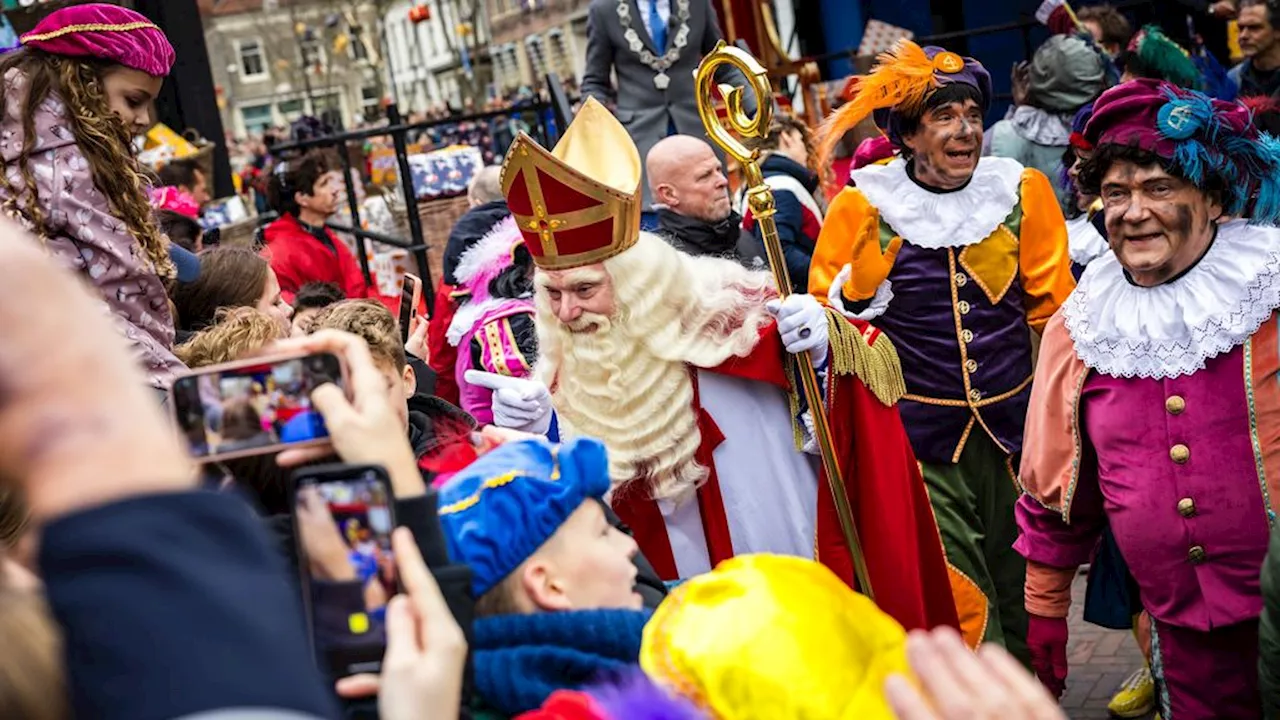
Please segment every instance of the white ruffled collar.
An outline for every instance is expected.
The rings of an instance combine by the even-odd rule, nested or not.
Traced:
[[[919,247],[933,249],[974,245],[991,235],[1009,215],[1019,200],[1019,189],[1023,167],[1016,161],[1008,158],[982,157],[971,180],[963,189],[947,193],[933,193],[919,186],[907,174],[905,161],[899,158],[885,165],[871,165],[852,171],[851,176],[854,184],[899,237]]]
[[[1111,250],[1107,241],[1094,224],[1087,212],[1075,218],[1066,222],[1068,234],[1068,247],[1070,259],[1075,263],[1084,266]]]
[[[1063,306],[1064,320],[1078,356],[1090,369],[1114,377],[1175,378],[1204,369],[1206,361],[1244,343],[1280,306],[1280,228],[1252,226],[1239,219],[1220,226],[1215,241],[1200,262],[1178,280],[1148,289],[1129,283],[1115,254],[1107,253],[1088,265],[1077,287]]]

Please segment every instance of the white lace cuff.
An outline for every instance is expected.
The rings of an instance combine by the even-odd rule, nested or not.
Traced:
[[[891,287],[890,281],[886,278],[878,287],[867,308],[859,312],[853,312],[846,307],[842,293],[842,289],[851,277],[852,270],[851,265],[846,264],[835,277],[828,292],[828,303],[848,318],[869,322],[883,314],[887,309],[894,296]]]

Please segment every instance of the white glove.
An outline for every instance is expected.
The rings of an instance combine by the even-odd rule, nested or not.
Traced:
[[[823,306],[811,295],[789,295],[784,301],[772,300],[766,303],[766,310],[777,319],[777,328],[786,350],[794,355],[809,351],[816,368],[825,367],[828,353],[828,320]]]
[[[516,378],[477,370],[467,370],[463,377],[467,383],[492,390],[492,410],[496,426],[543,435],[549,430],[552,416],[551,396],[547,387],[540,381]]]

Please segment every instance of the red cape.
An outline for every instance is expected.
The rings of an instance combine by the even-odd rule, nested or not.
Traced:
[[[920,470],[896,408],[884,405],[862,381],[851,374],[830,377],[826,408],[846,491],[855,519],[877,605],[909,630],[947,625],[960,627],[941,541]],[[665,526],[655,503],[632,494],[612,500],[621,519],[633,528],[642,550],[664,579],[674,579],[674,561],[649,548],[667,546]],[[745,358],[734,358],[710,371],[790,389],[784,364],[788,356],[772,323],[763,330],[757,347]],[[820,470],[815,551],[819,560],[855,589],[852,559],[843,537],[825,473]],[[699,491],[704,527],[708,535],[708,548],[713,564],[731,555],[718,487],[714,474]],[[723,438],[708,415],[698,407],[704,443],[698,460],[713,469],[712,450]],[[880,333],[863,323],[853,322],[873,342]]]

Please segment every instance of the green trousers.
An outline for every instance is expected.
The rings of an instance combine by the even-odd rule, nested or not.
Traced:
[[[987,599],[987,619],[983,641],[1001,644],[1025,665],[1030,662],[1026,643],[1027,617],[1024,604],[1025,560],[1012,547],[1018,535],[1014,514],[1015,504],[1021,493],[1011,466],[1010,456],[1003,452],[980,427],[968,437],[957,464],[920,464],[949,564],[975,584]]]

